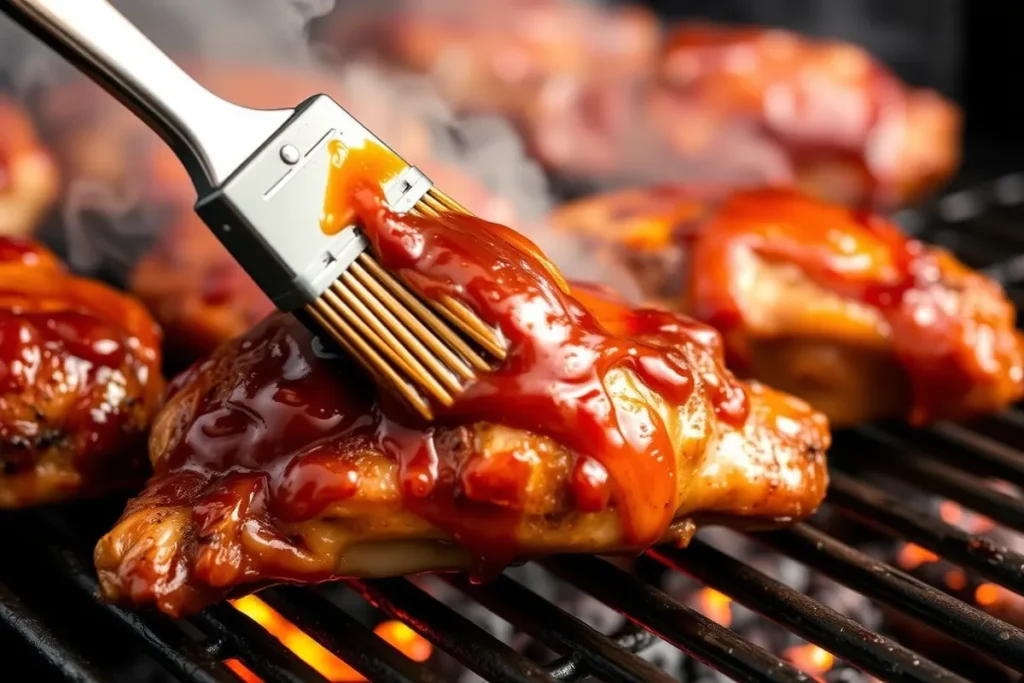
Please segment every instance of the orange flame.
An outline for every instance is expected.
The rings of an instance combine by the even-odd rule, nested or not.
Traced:
[[[782,655],[795,666],[806,673],[816,677],[816,680],[822,680],[819,676],[830,670],[834,664],[835,658],[831,653],[813,644],[808,644],[789,648]]]
[[[732,616],[731,607],[732,599],[725,595],[711,588],[705,588],[700,591],[699,596],[699,606],[702,613],[706,616],[720,625],[726,627],[731,626]]]
[[[322,676],[332,683],[360,683],[366,680],[362,675],[325,648],[258,597],[250,595],[230,601],[233,607],[250,617]],[[384,621],[375,628],[374,632],[410,659],[421,662],[429,658],[432,652],[432,645],[400,621]],[[246,683],[263,683],[261,679],[237,659],[229,659],[224,663]]]

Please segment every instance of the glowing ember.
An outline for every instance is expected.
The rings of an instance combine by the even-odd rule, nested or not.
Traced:
[[[937,562],[939,559],[936,554],[921,547],[915,544],[908,543],[901,548],[897,561],[902,569],[912,570],[928,563]]]
[[[975,601],[982,607],[994,605],[999,599],[1001,595],[1001,588],[995,584],[985,583],[978,586],[975,592]]]
[[[229,659],[224,662],[227,667],[245,683],[263,683],[261,678],[260,678],[243,664],[240,660],[234,659]]]
[[[375,633],[411,659],[418,662],[423,662],[430,658],[432,651],[432,645],[403,622],[394,620],[382,622],[374,629]]]
[[[939,505],[939,514],[942,520],[949,524],[954,525],[969,533],[980,534],[992,530],[996,525],[991,519],[973,512],[966,511],[958,504],[952,501],[944,500]],[[993,482],[993,487],[1005,493],[1015,495],[1012,489],[1008,490],[998,482]]]
[[[333,654],[255,595],[231,601],[231,605],[256,622],[323,677],[334,683],[358,683],[366,680],[362,675]],[[384,621],[374,629],[375,633],[410,659],[420,662],[427,660],[432,654],[432,645],[400,621]],[[229,659],[224,663],[246,683],[262,683],[262,679],[257,676],[241,662],[235,659]]]
[[[945,578],[946,583],[949,588],[955,591],[963,590],[967,585],[967,577],[965,572],[960,569],[951,569],[946,573]]]
[[[956,503],[952,501],[943,501],[939,506],[939,513],[942,520],[949,524],[954,525],[958,524],[962,517],[962,508]]]
[[[732,600],[727,596],[715,590],[708,588],[700,590],[699,599],[699,609],[706,616],[720,625],[726,627],[730,626],[732,621]]]
[[[782,655],[800,670],[816,677],[827,672],[834,666],[835,658],[831,653],[813,644],[804,645],[788,648]],[[822,680],[820,677],[815,680]]]

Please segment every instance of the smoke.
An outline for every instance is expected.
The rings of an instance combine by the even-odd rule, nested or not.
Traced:
[[[457,117],[424,77],[397,71],[370,58],[351,55],[310,39],[311,21],[333,10],[334,0],[115,0],[113,4],[206,87],[228,99],[254,107],[289,106],[314,92],[327,91],[408,159],[426,170],[446,190],[486,218],[511,223],[530,237],[573,279],[594,277],[594,256],[577,241],[548,232],[542,220],[554,203],[544,171],[528,155],[519,136],[507,121],[493,116]],[[22,101],[32,109],[65,169],[66,185],[57,223],[43,231],[76,271],[125,283],[133,262],[154,245],[171,215],[189,208],[195,196],[166,146],[118,103],[90,83],[53,52],[6,19],[0,18],[0,67]],[[632,297],[638,292],[625,270],[611,263],[600,278]],[[474,198],[474,180],[499,200]],[[453,187],[441,183],[454,175]],[[353,17],[353,31],[362,30]]]

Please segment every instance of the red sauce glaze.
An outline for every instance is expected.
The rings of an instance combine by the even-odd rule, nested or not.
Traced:
[[[365,165],[339,163],[333,168],[353,175],[329,186],[358,188],[353,197],[330,196],[324,214],[341,215],[348,203],[368,236],[381,263],[426,298],[450,296],[470,306],[486,322],[498,327],[507,342],[508,356],[499,367],[470,384],[451,408],[442,409],[435,424],[425,425],[396,401],[386,400],[348,358],[338,357],[297,328],[284,328],[271,320],[261,325],[231,362],[242,367],[242,383],[203,394],[186,437],[155,465],[158,492],[163,474],[170,491],[157,493],[185,506],[197,494],[174,475],[181,470],[232,474],[219,480],[224,495],[205,499],[202,525],[208,531],[246,505],[247,514],[265,510],[287,523],[306,520],[356,492],[358,458],[340,459],[338,452],[383,451],[399,465],[403,507],[447,532],[477,559],[473,574],[480,579],[500,569],[517,556],[516,527],[522,516],[532,459],[546,456],[511,447],[508,452],[475,457],[472,448],[458,441],[461,426],[483,423],[501,424],[551,437],[572,453],[571,496],[578,510],[595,511],[614,505],[622,519],[624,543],[642,548],[658,541],[668,529],[677,508],[676,454],[665,424],[651,404],[624,406],[613,401],[604,382],[613,369],[628,370],[670,405],[683,406],[695,389],[710,393],[718,418],[738,428],[746,421],[750,405],[742,385],[721,365],[721,340],[711,328],[674,313],[635,308],[596,287],[563,288],[535,246],[520,236],[509,240],[509,229],[470,216],[446,214],[439,219],[396,215],[384,205],[378,185],[359,183]],[[173,383],[174,391],[210,370],[209,361],[198,364]],[[600,307],[602,323],[586,306]]]
[[[485,404],[454,410],[433,426],[420,423],[381,397],[372,382],[347,356],[339,356],[300,325],[272,316],[258,326],[230,357],[231,371],[212,371],[230,381],[193,394],[198,404],[189,407],[186,430],[154,464],[155,474],[142,501],[146,505],[196,506],[194,517],[199,535],[237,533],[240,518],[268,544],[256,568],[244,551],[234,563],[208,558],[196,564],[197,579],[219,586],[238,580],[299,577],[311,581],[308,565],[295,572],[292,564],[300,561],[289,543],[274,544],[281,533],[277,524],[307,521],[354,495],[360,482],[361,451],[383,454],[398,464],[403,507],[451,534],[475,559],[474,577],[491,577],[518,555],[517,528],[523,514],[533,461],[554,454],[525,450],[512,443],[506,452],[474,452],[470,433],[459,428],[481,421],[530,426],[538,432],[556,434],[570,449],[569,493],[576,510],[596,513],[612,504],[633,514],[623,531],[639,548],[662,537],[677,506],[676,460],[661,422],[648,407],[627,417],[598,412],[609,402],[593,368],[568,367],[550,380],[550,397],[481,396]],[[694,386],[685,353],[698,352],[701,358],[720,357],[717,343],[706,347],[706,338],[718,338],[710,328],[670,313],[634,309],[595,288],[572,288],[577,298],[560,295],[582,318],[582,303],[601,302],[601,321],[608,321],[608,330],[587,334],[621,343],[633,339],[643,360],[633,365],[606,345],[592,365],[606,370],[616,361],[647,375],[647,366],[667,375],[653,378],[659,387],[672,380],[671,395],[684,401]],[[721,381],[700,374],[696,380],[721,393],[720,416],[742,422],[748,396],[730,376]],[[171,383],[172,396],[211,371],[216,359],[199,362]],[[486,395],[518,383],[510,373],[499,373],[496,380],[478,385]],[[529,355],[545,351],[537,345],[524,344],[513,353],[516,363],[527,365]],[[587,425],[585,435],[564,437],[573,425]],[[540,378],[524,378],[531,393]],[[549,354],[548,362],[557,362],[563,354]],[[219,552],[229,552],[230,543],[221,543]],[[597,351],[576,347],[592,357]],[[577,394],[587,399],[573,405]]]
[[[765,259],[795,264],[813,281],[839,296],[877,308],[889,324],[895,353],[911,379],[914,402],[909,420],[918,424],[940,413],[949,395],[968,391],[987,375],[1006,373],[1006,368],[993,368],[993,360],[1005,355],[997,348],[1005,333],[985,333],[984,322],[964,314],[956,304],[957,284],[946,282],[940,251],[905,236],[894,224],[879,215],[828,204],[788,190],[767,189],[734,194],[692,242],[691,261],[699,266],[688,270],[693,315],[726,334],[743,326],[743,314],[730,286],[742,251],[754,251]],[[747,359],[733,358],[741,367]]]

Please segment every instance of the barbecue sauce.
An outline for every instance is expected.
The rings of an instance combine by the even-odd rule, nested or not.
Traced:
[[[740,251],[751,250],[767,260],[795,264],[814,282],[837,295],[876,308],[889,324],[895,355],[909,375],[914,396],[909,421],[919,424],[940,416],[951,395],[964,395],[977,384],[1020,375],[1022,359],[1016,338],[987,318],[984,311],[964,307],[963,283],[949,281],[940,251],[905,236],[894,224],[877,214],[828,204],[788,190],[766,189],[734,194],[692,240],[692,267],[688,274],[692,315],[727,334],[742,327],[744,317],[732,290]],[[976,287],[997,287],[974,275]],[[747,358],[731,358],[742,367]]]
[[[402,159],[382,145],[371,140],[365,140],[360,147],[346,147],[338,139],[328,140],[329,169],[323,209],[320,222],[321,229],[325,234],[333,235],[352,225],[356,219],[356,212],[350,199],[361,184],[367,181],[383,186],[400,173],[406,166]]]
[[[623,544],[640,549],[663,539],[678,506],[676,446],[653,403],[614,401],[607,381],[624,370],[671,407],[684,405],[695,390],[708,393],[719,420],[740,429],[748,417],[748,396],[723,365],[720,338],[709,327],[668,311],[634,308],[607,291],[588,286],[566,287],[533,244],[504,227],[462,214],[429,218],[395,214],[386,207],[377,181],[365,176],[382,168],[373,155],[390,153],[370,146],[337,157],[323,215],[355,217],[381,263],[425,298],[452,297],[473,309],[484,321],[499,328],[507,344],[508,357],[492,372],[479,377],[431,424],[424,424],[377,388],[353,363],[285,316],[272,316],[251,333],[176,380],[172,391],[190,390],[190,426],[155,464],[157,475],[146,498],[156,495],[189,507],[200,497],[199,534],[215,533],[227,519],[250,515],[290,523],[308,521],[357,492],[366,463],[359,453],[382,453],[398,465],[404,507],[446,532],[475,558],[474,576],[490,577],[520,554],[516,539],[531,479],[542,459],[556,454],[509,448],[506,452],[476,450],[474,426],[494,423],[549,436],[570,453],[569,498],[577,511],[596,512],[614,506],[622,522]],[[289,564],[303,561],[292,543],[268,542],[261,554],[261,577],[268,577],[267,558],[287,578]],[[200,496],[192,477],[180,476],[185,472],[198,472],[217,489]],[[243,575],[250,571],[244,554],[231,570]],[[272,521],[260,528],[269,540],[276,534]],[[224,572],[223,562],[210,561],[209,572]],[[199,577],[224,581],[222,574]]]

